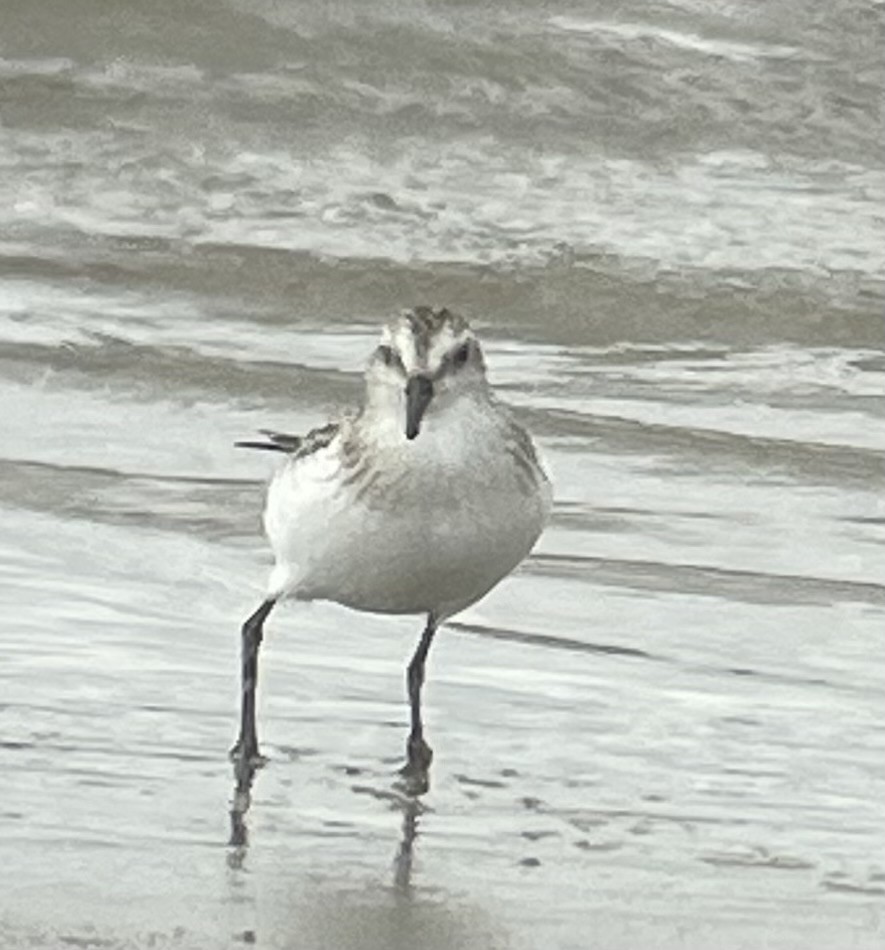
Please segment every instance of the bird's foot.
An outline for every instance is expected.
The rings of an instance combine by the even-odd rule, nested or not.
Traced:
[[[429,775],[429,768],[432,761],[433,754],[432,750],[422,737],[414,738],[410,737],[407,748],[407,762],[399,771],[400,779],[396,784],[405,794],[411,797],[417,797],[426,793],[429,789],[430,784]]]
[[[256,771],[265,765],[267,760],[259,751],[255,736],[244,742],[242,735],[230,751],[229,756],[233,763],[235,782],[230,812],[231,830],[229,844],[239,849],[244,848],[248,842],[248,832],[245,819],[251,804],[251,791]],[[241,857],[231,859],[236,863],[241,861]]]
[[[242,736],[230,750],[229,757],[237,769],[247,768],[253,772],[267,764],[268,759],[260,753],[256,739],[244,742]]]

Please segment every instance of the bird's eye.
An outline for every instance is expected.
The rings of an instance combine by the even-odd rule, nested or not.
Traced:
[[[399,358],[392,348],[387,345],[380,345],[377,350],[377,354],[386,366],[391,366],[398,362]]]
[[[469,342],[464,342],[455,352],[453,356],[453,362],[456,367],[460,367],[466,364],[470,357],[471,349]]]

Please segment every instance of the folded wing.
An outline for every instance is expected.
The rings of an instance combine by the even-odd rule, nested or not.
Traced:
[[[318,449],[329,445],[339,431],[340,423],[333,422],[312,430],[304,436],[300,436],[263,429],[259,430],[263,438],[262,440],[244,440],[235,442],[235,446],[245,448],[279,452],[296,457],[309,454]]]

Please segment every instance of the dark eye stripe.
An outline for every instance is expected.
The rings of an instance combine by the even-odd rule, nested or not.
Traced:
[[[392,347],[382,344],[376,349],[376,356],[387,366],[397,366],[402,368],[402,361],[398,353],[395,352]]]
[[[455,350],[451,358],[453,366],[457,369],[465,365],[470,358],[472,350],[469,342],[465,342]]]

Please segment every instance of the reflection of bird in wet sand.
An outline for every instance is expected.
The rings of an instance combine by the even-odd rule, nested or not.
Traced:
[[[394,862],[394,886],[397,892],[406,897],[411,896],[412,884],[412,870],[414,845],[418,835],[418,819],[421,813],[421,804],[419,799],[415,797],[407,797],[402,800],[401,805],[403,815],[400,840],[398,850]]]
[[[465,320],[448,310],[417,307],[388,322],[367,367],[365,402],[358,414],[317,429],[303,437],[266,432],[266,441],[239,444],[284,452],[288,458],[270,483],[263,522],[276,559],[265,599],[242,629],[242,708],[240,734],[232,753],[238,777],[239,807],[246,808],[253,770],[261,764],[255,722],[257,660],[264,622],[277,602],[287,596],[299,600],[326,599],[366,612],[426,615],[426,624],[408,668],[407,680],[411,719],[403,784],[410,795],[427,791],[432,753],[423,736],[420,702],[425,662],[435,631],[444,620],[478,600],[524,559],[541,533],[551,506],[551,486],[539,463],[530,436],[490,391],[480,344]]]

